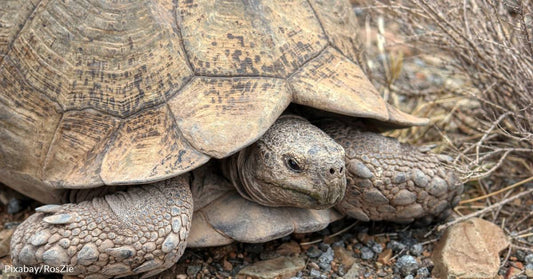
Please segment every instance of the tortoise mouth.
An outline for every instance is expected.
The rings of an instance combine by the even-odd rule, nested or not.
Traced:
[[[292,206],[297,207],[315,209],[327,209],[332,207],[336,205],[342,199],[340,195],[330,195],[329,193],[325,199],[322,195],[316,192],[311,192],[301,191],[297,189],[280,187],[281,188],[292,193],[299,198],[297,198],[298,202]],[[333,192],[332,190],[328,192]]]
[[[346,179],[335,179],[326,184],[322,182],[316,185],[327,185],[319,187],[322,191],[313,190],[296,185],[286,183],[282,184],[278,184],[258,179],[256,181],[259,187],[247,188],[246,191],[249,195],[249,199],[265,206],[276,207],[287,206],[292,207],[314,209],[325,209],[333,207],[343,199],[346,187]]]

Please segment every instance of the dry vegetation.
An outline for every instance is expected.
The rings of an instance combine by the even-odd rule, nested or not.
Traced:
[[[396,136],[415,143],[433,143],[435,152],[449,154],[468,185],[464,199],[456,209],[458,215],[475,214],[502,225],[512,239],[515,248],[533,251],[533,128],[533,1],[523,0],[462,0],[442,1],[420,0],[404,0],[400,1],[357,1],[362,35],[366,39],[368,54],[367,64],[372,79],[390,102],[417,115],[431,118],[432,126],[392,132]]]

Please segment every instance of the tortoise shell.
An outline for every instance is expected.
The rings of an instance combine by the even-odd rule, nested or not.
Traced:
[[[252,143],[264,133],[291,102],[349,116],[371,118],[399,125],[425,124],[426,120],[407,115],[386,103],[365,76],[358,64],[361,51],[358,44],[356,19],[348,2],[328,0],[226,1],[191,0],[135,1],[37,1],[9,0],[2,3],[0,20],[0,181],[43,202],[51,201],[63,188],[89,188],[104,185],[147,183],[175,176],[200,166],[212,157],[224,158]]]

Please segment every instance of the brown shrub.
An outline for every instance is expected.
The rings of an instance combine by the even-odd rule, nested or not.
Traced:
[[[467,84],[452,89],[454,94],[469,98],[477,103],[477,108],[453,110],[453,120],[461,127],[462,136],[451,140],[451,153],[455,158],[455,162],[466,166],[465,179],[472,179],[486,176],[511,160],[525,167],[530,176],[532,172],[533,158],[533,2],[528,0],[459,0],[443,1],[421,0],[404,0],[400,1],[369,1],[364,8],[370,13],[371,20],[381,16],[397,25],[403,36],[403,43],[416,48],[419,54],[431,55],[436,52],[445,53],[444,66],[454,72],[454,76],[465,80]],[[385,66],[385,77],[378,81],[390,91],[403,94],[408,91],[422,93],[418,88],[406,88],[410,84],[390,85],[396,80],[389,78],[399,75],[388,73],[398,63],[389,58],[389,66]]]

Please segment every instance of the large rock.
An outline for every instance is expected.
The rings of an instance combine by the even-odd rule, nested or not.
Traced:
[[[509,245],[507,238],[501,229],[492,223],[478,218],[473,218],[466,221],[454,225],[448,228],[434,249],[432,256],[435,266],[433,270],[433,276],[440,278],[494,278],[497,274],[500,264],[499,253]]]
[[[305,268],[305,262],[303,258],[296,256],[291,257],[280,257],[273,259],[262,261],[257,262],[240,270],[238,274],[239,278],[248,276],[254,278],[260,279],[283,278],[289,278],[295,275],[299,271]]]

